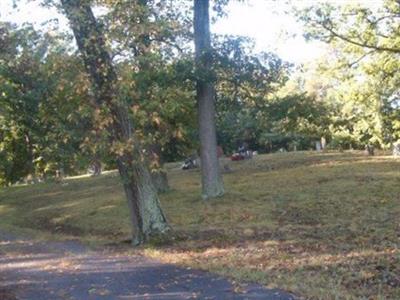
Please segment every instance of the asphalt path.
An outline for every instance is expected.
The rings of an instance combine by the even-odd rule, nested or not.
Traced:
[[[18,237],[5,233],[0,233],[0,300],[24,299],[35,300],[47,300],[66,299],[70,300],[111,299],[149,299],[166,300],[195,299],[245,299],[288,300],[296,299],[293,295],[279,290],[265,288],[256,284],[249,284],[239,288],[226,279],[210,273],[163,263],[143,256],[130,254],[126,252],[109,249],[91,249],[76,241],[37,241]]]

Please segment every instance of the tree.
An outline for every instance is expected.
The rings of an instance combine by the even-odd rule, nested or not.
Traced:
[[[172,2],[156,2],[145,0],[137,1],[107,1],[109,11],[103,18],[107,34],[110,38],[113,55],[118,57],[117,71],[120,78],[121,96],[127,99],[134,113],[136,131],[143,141],[143,146],[149,154],[150,171],[158,191],[164,191],[168,189],[167,175],[163,167],[165,159],[165,146],[171,139],[171,133],[180,129],[176,124],[185,119],[184,115],[179,113],[179,109],[188,107],[188,98],[184,94],[186,85],[184,81],[176,82],[175,67],[179,61],[185,59],[183,51],[178,42],[188,29],[183,30],[182,20]],[[177,108],[172,116],[169,110],[172,101]],[[170,90],[175,91],[175,97],[171,97]],[[134,85],[135,89],[130,88]]]
[[[342,40],[348,44],[343,51],[352,51],[365,49],[374,52],[379,52],[400,53],[400,47],[398,46],[400,35],[398,28],[398,23],[400,11],[400,3],[396,0],[384,0],[379,8],[373,8],[360,4],[347,5],[340,7],[336,7],[327,3],[319,5],[314,5],[300,12],[299,17],[303,21],[308,25],[307,37],[317,38],[327,42],[333,42],[336,40]]]
[[[143,154],[139,140],[134,134],[132,123],[127,107],[117,96],[117,76],[110,56],[106,48],[106,43],[100,27],[95,18],[89,3],[84,0],[61,0],[62,7],[69,21],[85,66],[92,83],[96,107],[100,112],[99,125],[104,127],[108,134],[108,138],[116,158],[118,169],[122,179],[125,192],[128,202],[133,229],[133,244],[138,245],[148,240],[151,236],[165,233],[170,229],[161,208],[156,190],[152,182],[150,174],[146,164],[147,159]]]
[[[0,56],[0,102],[1,106],[0,131],[2,138],[0,142],[0,180],[2,184],[11,184],[28,177],[45,179],[53,177],[57,171],[63,170],[71,174],[77,173],[89,154],[81,149],[84,141],[90,134],[92,120],[90,107],[80,100],[89,97],[87,90],[88,83],[75,55],[68,50],[67,43],[60,35],[50,35],[34,30],[30,25],[25,25],[20,28],[3,22],[0,27],[2,33],[0,40],[1,47]]]
[[[261,125],[261,121],[269,116],[268,111],[271,97],[276,90],[284,84],[288,75],[288,65],[275,55],[271,53],[256,53],[252,51],[254,44],[248,39],[242,37],[228,36],[219,36],[214,39],[214,70],[217,76],[216,84],[217,126],[217,133],[220,145],[224,146],[224,151],[229,152],[236,151],[240,143],[246,142],[252,150],[260,150],[258,141],[261,133],[267,129]]]
[[[209,0],[194,0],[194,29],[195,51],[195,56],[197,72],[197,80],[196,85],[198,112],[200,147],[201,166],[202,188],[202,197],[206,199],[220,196],[224,194],[224,188],[217,155],[217,144],[215,118],[215,103],[214,74],[212,70],[212,53],[209,22]]]
[[[399,88],[400,76],[398,75],[400,46],[399,48],[400,34],[398,29],[400,9],[399,1],[386,0],[378,7],[369,7],[363,4],[338,7],[326,4],[315,5],[300,13],[300,18],[308,27],[307,37],[321,40],[327,42],[333,49],[333,54],[329,62],[330,69],[342,69],[342,75],[339,77],[334,74],[335,87],[337,99],[341,106],[342,119],[350,120],[350,123],[338,130],[361,145],[372,143],[381,147],[388,147],[400,137],[399,108]]]

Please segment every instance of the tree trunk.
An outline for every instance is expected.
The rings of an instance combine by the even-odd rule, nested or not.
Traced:
[[[129,207],[133,229],[133,237],[132,242],[134,245],[138,245],[149,239],[151,236],[163,233],[170,228],[167,225],[166,219],[163,213],[158,199],[157,192],[153,184],[149,171],[145,165],[135,161],[127,155],[123,157],[119,157],[117,161],[119,172],[123,180],[123,184]]]
[[[151,173],[152,180],[155,187],[158,193],[164,193],[170,190],[167,174],[163,169],[156,169],[158,170],[153,170]]]
[[[215,118],[215,93],[213,79],[214,75],[212,71],[212,52],[210,36],[209,19],[209,0],[194,0],[194,34],[197,74],[198,78],[196,83],[197,87],[197,97],[199,128],[200,148],[202,183],[202,197],[206,199],[220,196],[224,194],[224,188],[217,155],[217,144]]]
[[[106,124],[106,129],[109,135],[109,139],[112,144],[121,147],[116,155],[119,172],[121,176],[129,207],[133,230],[133,243],[137,245],[143,243],[151,236],[166,232],[169,228],[161,208],[157,194],[152,182],[150,174],[141,155],[139,144],[133,134],[132,125],[126,105],[120,102],[116,95],[116,87],[117,77],[110,56],[107,52],[103,35],[90,7],[89,2],[85,0],[61,0],[62,6],[69,21],[88,73],[91,79],[95,96],[97,109],[108,111],[102,123]]]
[[[154,185],[156,189],[159,193],[163,193],[168,191],[170,189],[168,181],[167,172],[163,168],[164,162],[162,158],[162,152],[160,144],[152,144],[147,147],[149,154],[151,176]]]

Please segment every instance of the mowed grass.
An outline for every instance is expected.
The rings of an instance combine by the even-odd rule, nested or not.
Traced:
[[[166,261],[204,269],[228,276],[240,282],[259,282],[268,286],[281,288],[308,299],[400,299],[400,159],[382,155],[368,157],[359,152],[333,153],[298,152],[256,156],[251,160],[236,162],[227,162],[234,172],[223,174],[227,192],[224,197],[207,202],[202,201],[200,195],[200,179],[198,170],[182,171],[176,163],[168,166],[171,191],[161,196],[163,207],[177,237],[172,243],[135,250]],[[130,238],[128,212],[119,178],[114,171],[97,178],[70,178],[59,184],[54,183],[12,187],[0,190],[0,226],[9,230],[28,231],[32,234],[56,236],[72,236],[104,243],[117,243]]]

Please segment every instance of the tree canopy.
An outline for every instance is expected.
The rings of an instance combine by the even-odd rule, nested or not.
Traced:
[[[398,2],[388,0],[377,6],[317,4],[296,13],[299,19],[307,27],[306,38],[324,41],[329,45],[330,53],[318,60],[299,68],[284,61],[271,51],[255,52],[253,41],[245,37],[211,35],[212,55],[212,80],[215,84],[217,142],[227,154],[233,153],[241,143],[246,142],[254,150],[261,152],[313,148],[316,140],[324,136],[331,148],[363,148],[367,143],[387,149],[400,138],[398,87],[399,37],[398,29],[399,9]],[[0,118],[0,182],[5,186],[29,178],[40,180],[53,177],[61,170],[69,175],[83,173],[94,159],[100,159],[105,168],[116,168],[116,160],[109,153],[109,136],[103,129],[107,122],[103,117],[107,110],[94,107],[97,89],[92,86],[81,57],[69,34],[36,30],[28,24],[19,27],[10,23],[2,23],[0,27],[0,99],[1,103]],[[105,47],[110,56],[118,83],[116,91],[118,99],[127,106],[134,130],[146,152],[154,153],[151,168],[162,169],[163,162],[181,160],[199,149],[197,121],[196,81],[201,75],[196,69],[193,45],[192,13],[193,3],[186,1],[104,1],[92,1],[102,12],[97,19],[105,38]],[[215,1],[211,5],[216,17],[224,16],[227,1]],[[47,5],[61,5],[56,1],[42,1]]]

